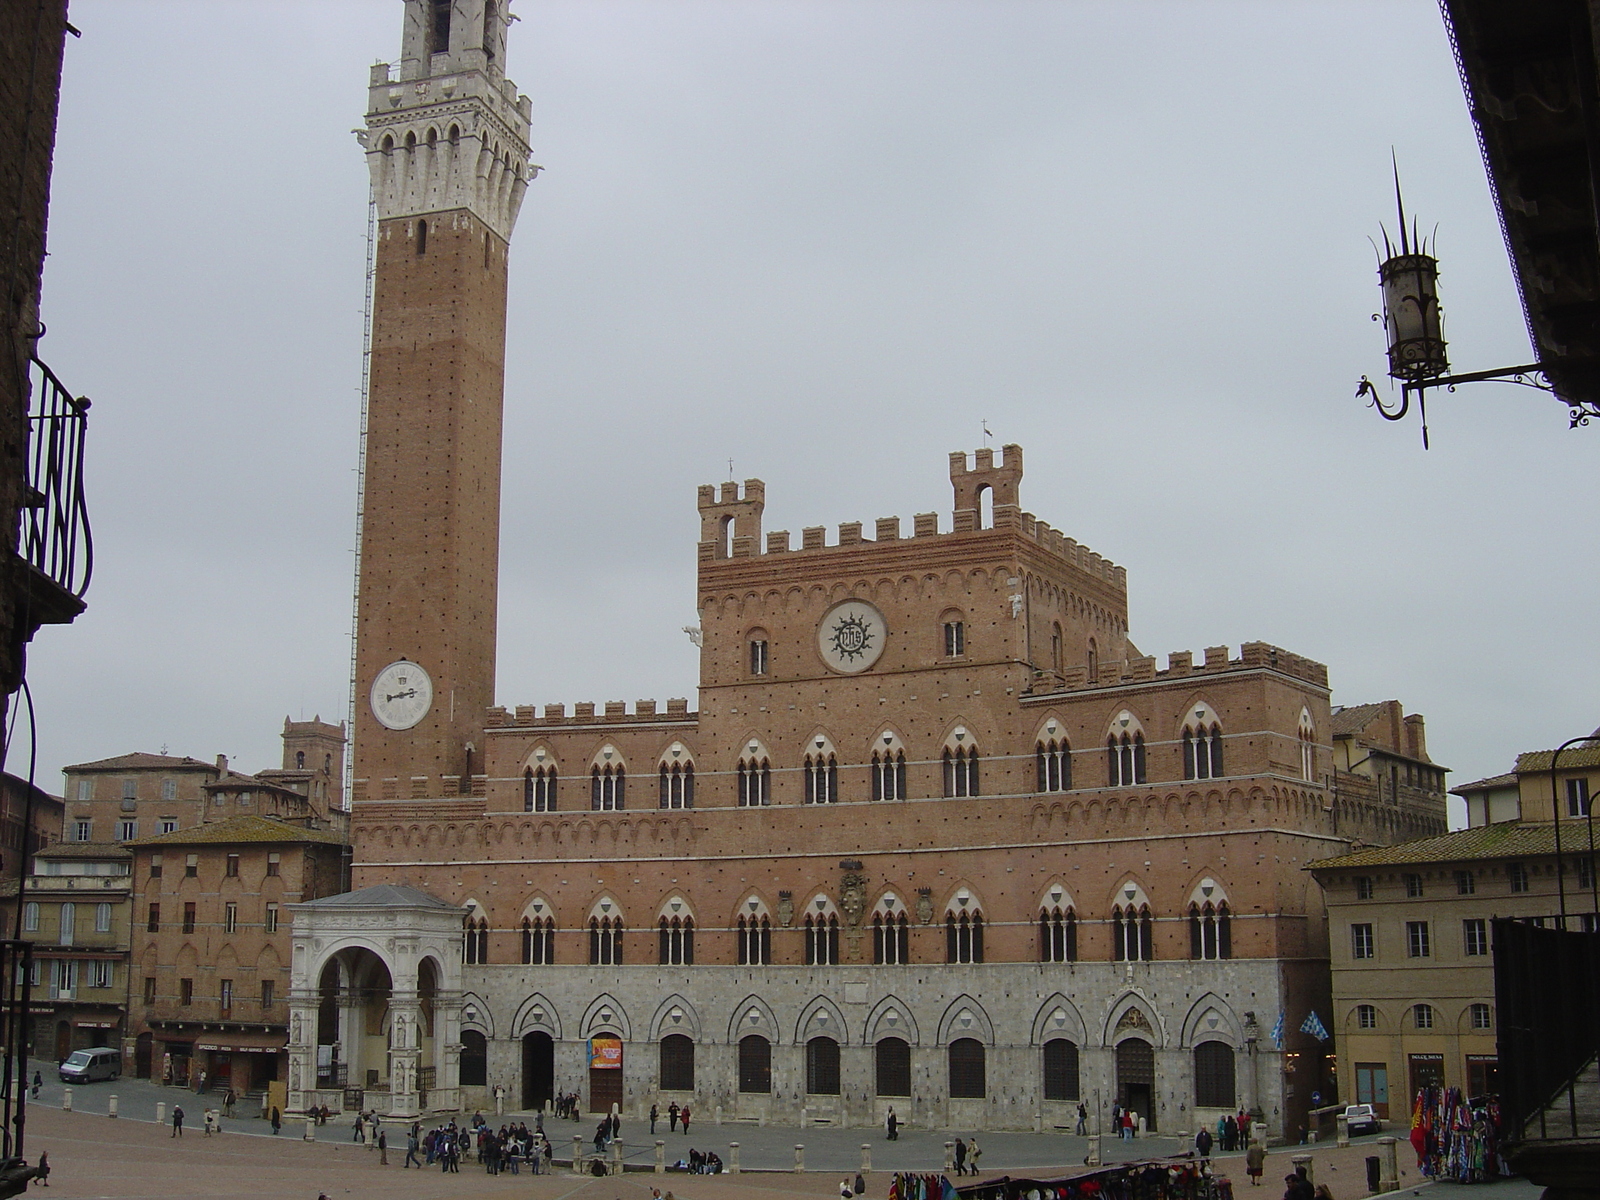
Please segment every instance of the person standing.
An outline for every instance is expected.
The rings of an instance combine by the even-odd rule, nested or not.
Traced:
[[[203,1130],[203,1137],[210,1138],[214,1132],[216,1120],[213,1110],[208,1109],[204,1111]]]
[[[1087,1109],[1084,1103],[1080,1100],[1077,1110],[1077,1118],[1075,1132],[1075,1136],[1085,1136],[1086,1132]]]
[[[965,1174],[965,1169],[967,1150],[964,1140],[958,1136],[954,1143],[954,1163],[956,1172],[959,1176]]]
[[[272,1134],[275,1136],[279,1134],[282,1122],[281,1112],[276,1106],[272,1106],[270,1113],[270,1122],[272,1130]]]
[[[886,1140],[892,1141],[897,1140],[899,1122],[892,1104],[888,1109],[885,1121],[886,1131]]]
[[[675,1132],[677,1127],[680,1111],[679,1106],[674,1100],[669,1106],[668,1110],[669,1126],[669,1132]]]
[[[656,1131],[656,1124],[659,1118],[659,1113],[658,1106],[653,1103],[649,1111],[650,1133],[653,1136]]]
[[[171,1118],[173,1130],[171,1137],[182,1137],[184,1114],[180,1105],[175,1105],[173,1109]]]
[[[1213,1145],[1213,1139],[1212,1135],[1207,1127],[1203,1126],[1198,1131],[1195,1138],[1196,1151],[1202,1164],[1208,1163]]]
[[[38,1099],[42,1085],[42,1077],[40,1072],[36,1069],[33,1079],[32,1086],[32,1099]]]
[[[377,1140],[377,1145],[380,1156],[380,1166],[387,1166],[387,1148],[386,1131],[380,1131]]]
[[[1250,1143],[1246,1152],[1247,1173],[1253,1186],[1259,1186],[1263,1174],[1266,1151],[1265,1145],[1257,1141]]]
[[[231,1086],[225,1092],[223,1104],[223,1115],[231,1119],[234,1115],[234,1108],[236,1101],[236,1096]]]
[[[680,1118],[683,1133],[687,1136],[691,1115],[689,1105],[685,1104],[680,1112]]]

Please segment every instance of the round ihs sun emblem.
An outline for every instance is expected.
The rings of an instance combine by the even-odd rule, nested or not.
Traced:
[[[881,613],[872,605],[863,601],[851,600],[835,605],[826,613],[818,627],[818,650],[823,660],[831,669],[843,673],[857,673],[872,667],[882,654],[886,636],[886,627]]]

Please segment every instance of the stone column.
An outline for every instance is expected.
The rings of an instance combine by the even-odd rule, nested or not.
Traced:
[[[1314,1157],[1309,1154],[1296,1154],[1291,1156],[1291,1163],[1295,1169],[1305,1168],[1307,1180],[1315,1187],[1314,1164]]]
[[[423,1020],[420,1002],[414,990],[396,991],[391,996],[391,1016],[389,1065],[390,1109],[386,1115],[398,1119],[413,1118],[421,1114],[419,1090]]]
[[[665,1143],[663,1139],[655,1139],[655,1173],[660,1174],[665,1174],[665,1153],[664,1149]]]
[[[740,1142],[729,1142],[730,1155],[727,1166],[729,1174],[738,1174],[741,1172],[740,1149]]]
[[[795,1144],[794,1151],[795,1151],[794,1168],[794,1173],[804,1173],[805,1169],[804,1160],[804,1154],[805,1148],[804,1144]]]
[[[864,1176],[872,1171],[871,1143],[864,1143],[860,1145],[861,1153],[860,1173]]]
[[[582,1171],[583,1149],[582,1151],[583,1139],[581,1135],[573,1135],[573,1144],[571,1170],[573,1175],[581,1175]]]
[[[303,1113],[312,1105],[311,1093],[317,1088],[316,1072],[315,1041],[317,1024],[317,1001],[315,995],[296,995],[291,998],[289,1023],[287,1113]]]
[[[1395,1138],[1385,1136],[1377,1139],[1380,1151],[1380,1173],[1379,1188],[1380,1192],[1390,1192],[1398,1189],[1398,1168]]]

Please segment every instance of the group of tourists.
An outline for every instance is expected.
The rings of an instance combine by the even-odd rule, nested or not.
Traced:
[[[665,1112],[669,1122],[669,1132],[676,1132],[681,1121],[683,1134],[687,1134],[691,1118],[691,1110],[689,1105],[684,1105],[680,1108],[676,1101],[672,1101]],[[656,1126],[661,1116],[658,1105],[652,1104],[649,1114],[650,1132],[653,1136],[656,1131]]]
[[[580,1119],[580,1098],[577,1092],[557,1094],[553,1099],[552,1104],[554,1115],[559,1119],[569,1119],[575,1122]]]
[[[459,1173],[461,1161],[475,1158],[488,1175],[519,1174],[525,1166],[531,1174],[549,1173],[554,1148],[540,1130],[530,1130],[525,1122],[502,1124],[496,1131],[479,1115],[474,1117],[472,1125],[464,1128],[453,1121],[424,1132],[420,1123],[414,1123],[408,1133],[405,1167],[416,1165],[419,1169],[437,1164],[443,1172]]]

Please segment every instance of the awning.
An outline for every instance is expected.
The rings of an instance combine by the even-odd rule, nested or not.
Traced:
[[[195,1050],[229,1052],[276,1052],[286,1049],[287,1034],[240,1032],[197,1037],[194,1043]]]

